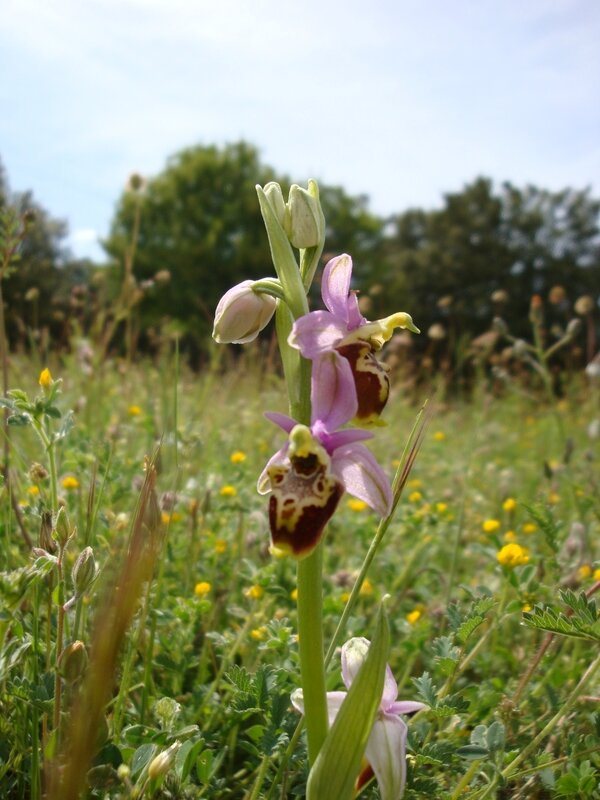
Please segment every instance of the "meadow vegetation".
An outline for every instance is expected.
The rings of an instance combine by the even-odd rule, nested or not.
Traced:
[[[264,463],[282,446],[282,433],[263,417],[264,411],[287,413],[284,378],[269,335],[239,348],[210,346],[203,370],[193,371],[179,353],[179,334],[168,326],[157,336],[152,358],[136,354],[134,330],[134,236],[126,250],[118,302],[104,307],[87,330],[75,324],[67,345],[43,351],[34,344],[10,353],[2,333],[2,482],[0,489],[0,784],[2,797],[65,800],[80,798],[194,798],[254,800],[305,796],[311,755],[292,696],[300,684],[297,561],[271,549],[267,500],[255,488]],[[360,499],[344,494],[323,538],[323,625],[327,691],[340,690],[340,644],[354,636],[375,638],[387,617],[390,665],[401,700],[424,704],[408,720],[406,799],[597,798],[600,770],[600,622],[594,596],[600,587],[599,377],[596,363],[577,368],[595,346],[594,301],[580,308],[578,323],[561,293],[528,299],[528,339],[514,337],[504,320],[497,318],[487,338],[466,343],[457,336],[431,334],[419,353],[400,334],[381,351],[392,368],[392,394],[370,449],[393,481],[392,514],[382,520]],[[14,268],[29,222],[14,216],[4,230],[2,278]],[[361,774],[360,798],[384,797],[366,768]],[[549,333],[546,316],[559,307],[566,323]]]

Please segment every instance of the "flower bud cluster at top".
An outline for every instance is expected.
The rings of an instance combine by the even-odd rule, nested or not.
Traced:
[[[325,310],[309,312],[307,294],[324,249],[325,225],[317,184],[310,180],[307,189],[292,185],[287,202],[278,183],[256,187],[277,277],[243,281],[224,294],[216,309],[213,336],[218,343],[245,343],[255,339],[277,310],[277,334],[290,396],[291,416],[268,414],[268,418],[286,432],[288,439],[269,461],[258,481],[259,493],[270,492],[269,513],[273,547],[300,559],[312,553],[345,490],[385,517],[391,511],[392,495],[388,477],[362,442],[374,435],[363,428],[376,426],[389,397],[390,384],[387,368],[375,356],[397,327],[419,332],[409,315],[401,311],[382,320],[370,321],[361,316],[355,291],[351,290],[352,260],[346,253],[330,260],[323,271],[322,294]],[[310,364],[310,397],[301,387],[304,364]],[[353,419],[361,428],[343,428]],[[299,250],[299,264],[293,249]]]

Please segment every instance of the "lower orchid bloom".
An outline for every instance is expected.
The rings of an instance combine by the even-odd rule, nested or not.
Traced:
[[[345,359],[350,365],[353,374],[358,398],[357,419],[363,424],[375,424],[388,400],[390,384],[386,368],[374,355],[391,337],[395,328],[403,328],[418,333],[410,315],[404,312],[399,312],[380,320],[371,322],[365,319],[360,312],[356,295],[350,288],[352,273],[352,260],[349,255],[343,254],[330,260],[325,267],[322,280],[322,297],[327,310],[319,310],[308,313],[296,320],[288,340],[306,359],[314,359],[325,353],[331,353],[340,360]]]
[[[392,493],[388,478],[372,454],[360,441],[372,438],[372,433],[355,429],[335,430],[356,416],[357,402],[351,371],[347,364],[340,365],[329,353],[313,361],[311,397],[312,414],[310,427],[299,424],[287,415],[267,412],[266,417],[288,433],[288,441],[267,463],[258,481],[258,491],[262,494],[272,492],[269,504],[269,518],[274,548],[300,558],[309,555],[318,544],[325,526],[333,514],[344,491],[364,501],[383,517],[388,515],[392,502]]]
[[[398,687],[388,664],[386,671],[381,702],[366,745],[365,758],[377,781],[382,800],[398,800],[403,796],[406,779],[406,747],[408,728],[402,716],[418,711],[426,707],[423,703],[412,701],[397,701]],[[344,685],[349,689],[365,659],[370,645],[369,641],[361,636],[349,640],[343,645],[341,655],[342,668],[341,672]],[[332,725],[347,693],[343,691],[327,692],[329,724]],[[304,713],[304,705],[302,689],[293,691],[291,698],[292,703],[299,712]],[[359,777],[357,789],[364,785],[364,770]]]

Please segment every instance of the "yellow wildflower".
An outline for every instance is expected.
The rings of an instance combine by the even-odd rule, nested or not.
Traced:
[[[163,511],[161,514],[161,520],[164,525],[169,525],[167,524],[177,522],[181,519],[181,515],[178,511],[167,512]]]
[[[39,376],[39,385],[45,390],[50,388],[53,381],[51,373],[49,369],[45,367],[41,372]]]
[[[592,575],[592,568],[590,564],[584,564],[579,567],[578,572],[578,576],[579,580],[585,580],[589,579]]]
[[[294,601],[296,601],[298,596],[298,590],[299,589],[295,588],[291,591],[290,596],[290,598]]]
[[[253,640],[257,641],[261,641],[265,639],[267,635],[267,630],[266,626],[261,626],[261,627],[251,630],[250,635]]]
[[[596,581],[600,580],[600,568],[598,568],[594,570],[592,577],[594,581]]]
[[[244,595],[252,599],[260,599],[264,595],[264,591],[263,587],[257,584],[255,584],[245,590]]]
[[[210,583],[211,582],[203,581],[202,582],[198,582],[195,586],[194,592],[196,596],[200,597],[204,596],[210,592],[212,587]]]
[[[504,510],[505,511],[510,513],[511,512],[515,510],[516,506],[516,502],[513,497],[509,497],[503,502],[502,506]]]
[[[138,405],[130,405],[128,408],[128,414],[133,417],[139,416],[142,414],[142,410],[140,406]]]
[[[508,542],[513,542],[517,539],[515,531],[509,530],[504,535],[504,540]]]
[[[422,500],[422,496],[421,492],[417,491],[412,491],[408,497],[409,502],[413,503],[417,503],[421,501]]]
[[[214,545],[214,549],[217,554],[222,554],[226,552],[227,548],[227,542],[223,539],[217,539]]]
[[[352,498],[347,501],[347,505],[349,509],[355,512],[361,512],[368,508],[368,504],[364,501],[356,498]]]
[[[39,495],[40,491],[39,487],[35,485],[30,485],[27,489],[27,493],[32,496],[36,496]]]
[[[409,624],[414,625],[421,617],[423,612],[421,608],[417,607],[406,615],[405,618]]]
[[[350,593],[348,592],[343,592],[340,596],[340,600],[343,604],[347,603],[350,597]]]
[[[219,491],[220,496],[225,497],[235,497],[237,494],[237,490],[234,486],[230,485],[223,485]]]
[[[560,495],[556,492],[550,492],[547,499],[548,504],[552,505],[556,505],[560,500]]]
[[[409,488],[416,489],[420,488],[422,486],[422,482],[421,480],[417,478],[413,478],[406,483]]]
[[[482,525],[483,531],[486,533],[494,533],[498,531],[500,527],[500,521],[496,519],[486,519]]]
[[[514,542],[504,545],[497,554],[497,559],[501,565],[511,568],[522,565],[527,564],[530,558],[529,550]]]
[[[238,450],[231,453],[230,460],[232,464],[241,464],[246,460],[247,456],[243,451]]]
[[[401,465],[401,460],[399,459],[393,459],[391,463],[391,466],[396,469]]]
[[[435,508],[438,513],[444,513],[447,509],[448,508],[447,503],[443,502],[438,502],[435,504]]]
[[[523,524],[522,529],[523,533],[528,535],[536,532],[537,530],[537,525],[534,523],[530,522]]]
[[[444,441],[446,437],[446,434],[442,431],[436,431],[433,435],[433,439],[438,442]]]
[[[364,596],[368,596],[373,594],[373,588],[372,584],[368,578],[365,578],[363,582],[359,591],[359,595]]]
[[[531,611],[533,607],[532,606],[530,603],[525,603],[522,607],[522,612],[527,612]]]
[[[62,487],[67,490],[75,489],[79,488],[80,484],[77,478],[71,475],[66,475],[62,480]]]

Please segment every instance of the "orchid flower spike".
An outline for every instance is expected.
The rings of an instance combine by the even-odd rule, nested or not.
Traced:
[[[362,425],[376,423],[388,399],[390,387],[387,369],[374,355],[391,337],[395,328],[402,328],[419,333],[408,313],[400,312],[373,322],[366,320],[359,311],[356,293],[350,290],[352,271],[352,260],[349,255],[343,254],[330,260],[325,267],[322,280],[322,297],[327,310],[313,311],[297,319],[288,340],[290,345],[298,349],[305,358],[314,359],[326,353],[333,353],[337,359],[346,359],[352,369],[358,401],[357,418]]]
[[[269,516],[273,547],[301,559],[309,555],[319,542],[326,524],[333,514],[344,491],[364,501],[383,517],[388,515],[392,502],[392,493],[388,478],[372,454],[360,441],[372,438],[372,433],[355,429],[335,430],[356,416],[357,403],[351,370],[348,364],[331,353],[326,353],[313,361],[311,392],[312,417],[310,427],[302,425],[284,414],[268,413],[264,416],[288,433],[288,441],[271,457],[258,480],[258,490],[262,495],[272,491],[269,503]]]
[[[365,757],[376,778],[382,800],[398,800],[403,796],[406,779],[406,745],[408,729],[402,716],[418,711],[426,707],[423,703],[412,701],[397,701],[398,687],[388,664],[386,671],[381,702],[366,746]],[[367,639],[360,637],[349,639],[343,646],[341,655],[342,667],[342,679],[348,690],[366,658],[370,643]],[[347,694],[343,691],[327,692],[327,700],[329,723],[332,724]],[[302,689],[293,692],[291,697],[292,703],[299,712],[304,713],[304,703]],[[362,777],[371,777],[363,772],[358,780],[357,791],[364,785]]]

